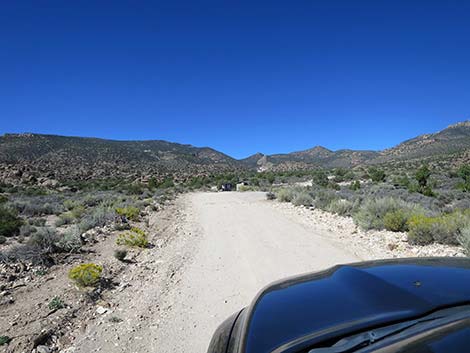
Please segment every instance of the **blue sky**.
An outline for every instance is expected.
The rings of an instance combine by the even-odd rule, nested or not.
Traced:
[[[266,153],[288,152],[322,145],[329,148],[382,149],[419,134],[439,130],[450,124],[470,118],[470,1],[314,1],[198,1],[3,1],[0,6],[0,132],[34,132],[122,139],[159,139],[212,147],[238,158],[260,151]]]

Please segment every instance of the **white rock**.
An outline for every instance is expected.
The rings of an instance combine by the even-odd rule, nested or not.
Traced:
[[[108,312],[108,309],[101,306],[98,306],[96,310],[97,313],[101,315],[102,315]]]

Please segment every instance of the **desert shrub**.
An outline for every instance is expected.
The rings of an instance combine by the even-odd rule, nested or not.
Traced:
[[[359,180],[356,180],[352,182],[351,183],[349,186],[349,189],[355,191],[359,190],[361,188],[361,184]]]
[[[384,219],[386,214],[400,210],[411,215],[417,213],[424,213],[424,210],[418,205],[405,202],[401,200],[388,197],[383,198],[369,198],[364,201],[358,211],[354,213],[353,218],[356,224],[360,226],[363,229],[367,230],[372,229],[376,229],[380,230],[385,228]]]
[[[326,186],[329,188],[335,190],[340,190],[341,188],[339,184],[333,181],[329,181],[328,185]]]
[[[435,227],[435,222],[433,218],[422,215],[414,215],[409,219],[408,224],[409,231],[407,237],[409,242],[412,244],[424,245],[432,243],[434,239]]]
[[[403,232],[408,230],[407,221],[408,223],[409,216],[404,210],[400,209],[396,209],[396,210],[388,212],[384,215],[383,223],[385,229],[393,232]]]
[[[126,217],[129,220],[137,221],[139,218],[140,213],[140,209],[136,207],[130,206],[126,206],[128,207],[120,207],[116,208],[116,212],[118,215]]]
[[[148,241],[147,236],[145,232],[139,228],[135,227],[134,227],[129,231],[125,232],[118,235],[118,237],[116,241],[117,245],[123,245],[144,248],[148,246]]]
[[[422,244],[427,244],[434,241],[440,243],[453,245],[457,245],[462,235],[462,231],[466,229],[470,224],[470,215],[468,211],[464,212],[457,211],[450,214],[446,214],[439,216],[429,217],[422,215],[412,216],[408,222],[409,231],[408,234],[408,239],[411,243]]]
[[[266,192],[266,196],[267,200],[274,200],[276,199],[276,195],[272,192],[268,192],[267,194]]]
[[[292,203],[297,206],[311,206],[313,203],[313,198],[307,193],[298,192],[297,194],[296,192],[292,200]]]
[[[98,206],[93,208],[84,216],[79,224],[80,232],[84,232],[95,227],[102,226],[106,225],[106,223],[115,219],[116,214],[113,208],[102,206]]]
[[[0,346],[2,346],[10,343],[12,339],[8,336],[0,336]]]
[[[325,189],[321,189],[315,191],[311,193],[314,199],[314,205],[315,207],[323,210],[327,210],[329,205],[335,200],[339,198],[338,197],[337,194],[333,191]]]
[[[29,238],[28,245],[39,248],[45,253],[52,253],[57,252],[58,249],[56,244],[59,240],[59,236],[56,230],[52,228],[48,227],[37,228],[37,231]]]
[[[46,252],[42,249],[37,246],[28,244],[23,244],[21,245],[12,247],[5,252],[0,254],[0,262],[12,262],[31,263],[37,265],[48,266],[52,264],[50,259]]]
[[[73,222],[75,219],[71,213],[72,212],[68,211],[59,215],[59,218],[56,220],[55,225],[57,227],[73,223]]]
[[[65,252],[78,252],[82,245],[81,233],[78,226],[75,225],[66,230],[61,236],[59,235],[57,240],[55,244],[56,248],[56,251]]]
[[[0,244],[5,244],[7,239],[5,236],[0,236]]]
[[[470,224],[469,224],[465,226],[460,230],[460,233],[457,238],[458,241],[463,248],[464,248],[467,255],[470,255]]]
[[[125,261],[124,260],[127,255],[127,250],[123,249],[118,249],[114,251],[114,256],[117,260],[121,261]]]
[[[158,183],[156,187],[159,188],[169,188],[174,186],[175,185],[173,179],[171,178],[166,178],[160,183]]]
[[[61,309],[65,307],[65,304],[60,297],[56,296],[49,302],[48,306],[49,310],[57,310]]]
[[[284,189],[280,189],[276,192],[276,196],[279,201],[284,202],[291,202],[293,199],[295,195],[294,191],[292,189],[288,188],[282,188]]]
[[[368,171],[368,175],[371,179],[372,181],[377,182],[384,182],[386,177],[386,175],[384,171],[380,169],[374,167],[370,167]]]
[[[40,216],[54,214],[59,214],[64,211],[63,203],[60,196],[56,195],[39,196],[31,197],[26,196],[22,195],[22,196],[17,197],[12,201],[12,205],[23,215],[28,216]]]
[[[85,207],[81,205],[77,205],[70,211],[73,218],[77,219],[81,217],[85,214]]]
[[[41,227],[45,226],[46,222],[46,219],[44,218],[30,218],[27,223],[33,226]]]
[[[0,235],[7,237],[17,235],[23,222],[18,216],[15,210],[0,205]]]
[[[116,222],[114,225],[114,229],[118,231],[129,230],[131,229],[131,225],[127,222]]]
[[[115,323],[119,323],[123,321],[124,320],[116,316],[112,316],[109,318],[109,322]]]
[[[66,209],[70,211],[71,210],[75,207],[79,205],[80,204],[79,201],[71,199],[68,199],[64,200],[63,204],[65,208]]]
[[[407,175],[404,175],[400,176],[393,177],[392,184],[397,187],[402,187],[406,189],[408,189],[410,185],[410,181]]]
[[[322,170],[317,170],[313,172],[313,174],[312,183],[319,186],[323,187],[327,187],[329,182],[327,174]]]
[[[35,227],[29,224],[23,224],[20,228],[19,232],[20,236],[27,237],[31,235],[31,234],[36,232],[37,231]]]
[[[0,195],[0,204],[6,203],[8,200],[8,198],[4,195]]]
[[[354,208],[354,203],[348,200],[344,199],[336,199],[331,202],[327,207],[327,211],[333,213],[340,215],[350,215],[352,212]]]
[[[237,191],[243,192],[255,190],[253,187],[253,186],[246,185],[243,185],[239,186]]]
[[[459,169],[457,173],[457,175],[463,179],[463,183],[461,183],[459,184],[459,188],[466,192],[470,191],[470,165],[468,164],[464,165],[462,165]]]
[[[420,186],[423,187],[427,186],[429,177],[430,177],[431,173],[431,172],[427,166],[425,165],[424,165],[421,167],[416,171],[415,178]]]
[[[69,271],[69,277],[74,283],[80,287],[90,287],[95,286],[99,283],[103,269],[103,267],[99,265],[92,263],[82,264],[77,266],[73,268]]]

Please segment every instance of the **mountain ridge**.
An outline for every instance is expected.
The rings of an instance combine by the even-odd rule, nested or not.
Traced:
[[[7,180],[19,175],[23,179],[32,180],[45,174],[56,179],[86,179],[120,177],[136,180],[144,180],[150,176],[162,178],[170,174],[178,175],[179,178],[186,179],[193,176],[240,170],[255,170],[260,171],[323,168],[353,168],[357,166],[432,160],[449,160],[453,156],[460,154],[470,155],[470,121],[463,121],[449,126],[437,132],[420,135],[402,142],[393,147],[379,151],[343,149],[334,151],[319,145],[305,150],[267,155],[259,152],[245,158],[237,159],[209,147],[201,147],[162,140],[113,140],[91,137],[82,137],[32,133],[6,133],[0,137],[0,176]]]

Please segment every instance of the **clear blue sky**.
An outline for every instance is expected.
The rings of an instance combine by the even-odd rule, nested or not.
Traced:
[[[203,1],[27,1],[1,1],[0,9],[0,132],[34,132],[122,139],[160,139],[215,148],[235,157],[244,157],[258,151],[266,153],[287,152],[322,145],[329,148],[382,149],[419,134],[439,130],[452,123],[470,118],[470,1],[334,1],[330,0],[280,1]]]

